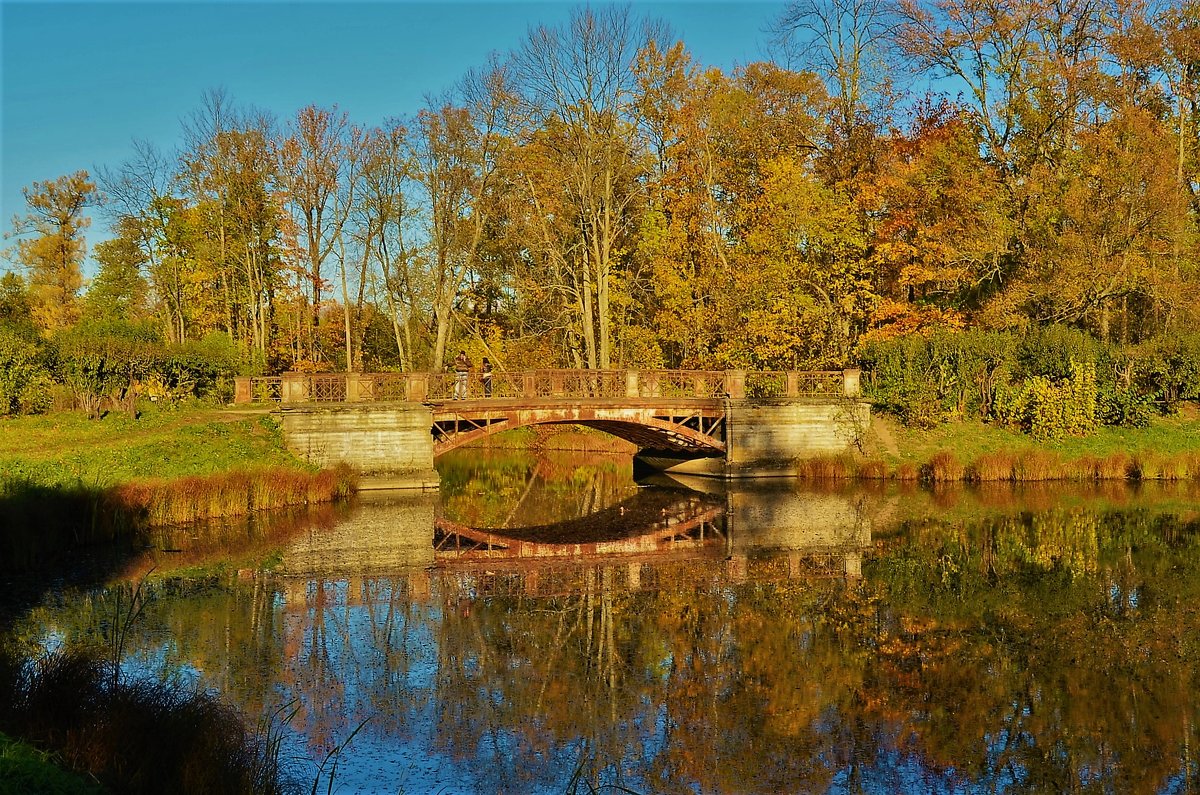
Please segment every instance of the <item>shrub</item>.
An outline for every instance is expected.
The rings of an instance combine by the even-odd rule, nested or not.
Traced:
[[[278,747],[269,734],[255,734],[236,711],[204,691],[191,691],[160,682],[128,681],[115,673],[114,663],[89,650],[75,649],[51,652],[35,660],[21,660],[9,649],[0,649],[0,730],[58,755],[69,768],[91,775],[112,792],[133,793],[181,792],[281,793],[293,790],[281,765]]]
[[[51,406],[53,383],[42,346],[34,339],[28,338],[4,327],[0,327],[0,415],[41,413]]]
[[[1200,399],[1200,334],[1195,332],[1157,339],[1139,346],[1131,351],[1131,372],[1139,394],[1155,396],[1164,411],[1172,411],[1180,401]]]
[[[1147,427],[1150,423],[1154,408],[1155,394],[1143,394],[1134,388],[1118,388],[1102,390],[1097,402],[1099,419],[1105,425],[1127,427]]]
[[[1087,362],[1079,364],[1071,360],[1067,366],[1067,377],[1056,383],[1044,376],[1034,376],[1017,387],[1007,386],[996,391],[995,417],[1001,423],[1017,427],[1040,440],[1052,439],[1090,434],[1097,428],[1097,397],[1095,367]]]
[[[106,400],[130,413],[134,413],[135,383],[151,371],[160,354],[160,348],[150,330],[135,324],[113,322],[94,325],[81,325],[56,337],[59,378],[74,394],[78,406],[86,411],[91,418],[98,417]]]

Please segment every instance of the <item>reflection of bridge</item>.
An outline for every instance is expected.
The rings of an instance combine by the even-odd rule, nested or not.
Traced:
[[[473,596],[512,594],[543,597],[585,593],[602,586],[627,591],[718,583],[861,576],[862,556],[871,546],[870,520],[856,500],[840,495],[777,488],[706,493],[673,489],[645,489],[629,500],[588,516],[551,525],[510,528],[475,528],[437,516],[438,499],[433,495],[378,493],[364,498],[351,517],[324,531],[300,535],[284,547],[279,572],[290,579],[333,576],[354,571],[358,577],[407,572],[412,586],[426,592],[435,582]],[[720,486],[706,478],[699,482]]]
[[[423,373],[341,374],[288,374],[279,377],[237,379],[235,403],[267,402],[280,406],[286,440],[293,450],[321,466],[345,460],[370,476],[404,472],[431,473],[435,456],[502,431],[537,424],[574,424],[597,428],[635,443],[642,450],[666,452],[696,458],[724,458],[722,474],[747,476],[789,473],[799,456],[842,451],[853,440],[869,415],[867,405],[859,400],[859,371],[816,372],[535,370],[493,373],[488,395],[478,373],[467,374],[467,400],[453,400],[454,375]]]
[[[550,525],[515,528],[475,528],[444,518],[436,519],[434,541],[435,559],[464,561],[485,559],[489,561],[558,558],[605,555],[636,555],[695,551],[707,547],[725,548],[727,538],[718,523],[725,510],[725,504],[695,494],[672,499],[669,504],[648,506],[645,500],[630,500],[589,516]]]

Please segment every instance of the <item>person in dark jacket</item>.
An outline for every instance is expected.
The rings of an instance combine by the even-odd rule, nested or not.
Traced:
[[[483,389],[484,397],[489,399],[492,395],[492,376],[493,368],[488,358],[484,357],[482,360],[480,377]]]
[[[471,367],[470,362],[466,355],[465,351],[460,351],[453,363],[453,367],[455,374],[454,400],[463,400],[467,398],[468,384],[468,375]]]

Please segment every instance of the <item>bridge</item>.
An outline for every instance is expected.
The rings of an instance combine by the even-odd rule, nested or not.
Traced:
[[[454,373],[287,373],[281,376],[236,379],[235,404],[263,403],[278,406],[288,446],[312,462],[324,465],[345,461],[378,478],[381,485],[400,485],[415,472],[424,484],[437,483],[431,467],[437,456],[509,429],[542,424],[574,424],[598,429],[634,443],[650,460],[696,472],[729,476],[789,474],[796,457],[841,451],[857,440],[869,418],[869,407],[860,399],[859,370],[819,371],[545,370],[494,372],[487,385],[478,372],[468,373],[465,399],[455,399]]]

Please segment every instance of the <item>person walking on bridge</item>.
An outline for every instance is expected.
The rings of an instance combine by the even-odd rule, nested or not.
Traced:
[[[465,352],[460,350],[458,355],[453,362],[453,368],[455,372],[455,380],[454,399],[459,400],[466,400],[468,389],[468,376],[471,366],[470,362]]]

